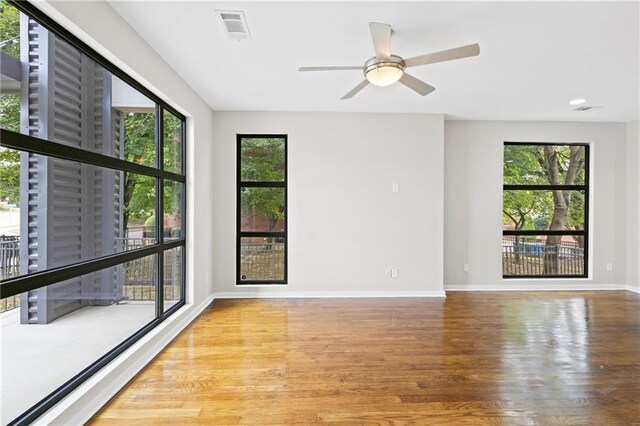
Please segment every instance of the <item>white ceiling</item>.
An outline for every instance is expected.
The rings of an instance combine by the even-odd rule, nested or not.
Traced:
[[[454,119],[508,120],[630,121],[638,119],[640,91],[640,6],[638,2],[288,2],[112,1],[111,5],[203,98],[215,110],[405,112],[443,113]],[[363,79],[361,71],[297,72],[299,66],[360,65],[374,54],[368,27],[370,21],[389,23],[393,27],[392,52],[405,58],[473,43],[480,43],[481,56],[409,69],[410,73],[436,87],[432,94],[422,97],[400,85],[384,88],[368,86],[353,99],[341,101],[341,97]],[[244,10],[253,41],[239,42],[227,39],[214,9]],[[587,98],[588,104],[604,107],[588,112],[574,112],[567,102],[576,97]]]

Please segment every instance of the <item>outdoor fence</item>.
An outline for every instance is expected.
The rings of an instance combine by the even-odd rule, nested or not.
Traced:
[[[157,256],[148,256],[128,262],[119,267],[116,277],[119,291],[115,298],[119,302],[124,300],[137,301],[154,301],[156,294],[157,270]],[[168,250],[164,256],[164,280],[162,284],[164,292],[164,299],[168,301],[181,299],[182,256],[184,252],[176,250]],[[20,244],[19,237],[12,237],[0,236],[0,279],[5,279],[20,275]],[[155,243],[156,239],[137,237],[115,239],[119,251],[130,250],[144,247]],[[20,295],[16,295],[0,300],[0,313],[20,307]]]
[[[544,239],[527,237],[503,236],[503,275],[510,275],[582,275],[584,271],[584,250],[576,243],[564,241],[557,245],[547,246]]]
[[[0,235],[0,280],[10,278],[19,275],[20,265],[20,242],[18,236],[10,236]],[[0,313],[18,307],[20,303],[20,295],[15,295],[10,297],[0,300]]]
[[[249,242],[243,241],[241,247],[241,262],[242,274],[248,280],[273,280],[284,279],[284,244],[277,242]]]

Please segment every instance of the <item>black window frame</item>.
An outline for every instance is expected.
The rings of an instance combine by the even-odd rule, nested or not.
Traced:
[[[6,298],[100,270],[152,255],[157,257],[157,270],[155,318],[20,415],[7,425],[30,424],[44,414],[93,375],[112,361],[185,304],[186,296],[186,224],[187,210],[186,117],[162,99],[119,68],[29,2],[17,0],[7,0],[8,4],[28,15],[49,31],[69,43],[91,59],[155,103],[155,136],[156,166],[148,166],[20,133],[0,128],[0,147],[126,172],[152,177],[156,180],[155,221],[157,243],[146,247],[98,257],[68,265],[6,279],[0,281],[0,299]],[[180,224],[182,231],[181,238],[165,240],[163,227],[164,181],[180,182],[183,186]],[[181,173],[174,173],[164,170],[163,147],[163,118],[165,110],[181,120]],[[182,246],[181,269],[181,299],[168,309],[164,310],[164,252]]]
[[[236,204],[237,219],[236,244],[236,285],[240,286],[245,285],[286,285],[288,281],[288,180],[288,136],[284,134],[236,134],[237,154],[236,169],[237,175],[237,186],[236,191],[237,195]],[[284,188],[284,231],[242,231],[241,193],[243,187],[264,188]],[[251,280],[241,279],[241,241],[243,237],[270,237],[283,239],[284,247],[284,263],[283,267],[284,275],[284,280]],[[281,181],[243,181],[241,172],[242,150],[242,139],[270,138],[284,139],[284,179]]]
[[[502,279],[529,279],[533,278],[538,279],[584,279],[589,277],[589,213],[590,199],[589,195],[590,177],[590,144],[586,142],[524,142],[504,141],[503,147],[512,145],[521,146],[581,146],[585,148],[584,167],[584,184],[568,185],[536,184],[504,184],[504,176],[503,179],[503,191],[532,190],[540,190],[545,191],[562,190],[581,191],[584,195],[584,225],[582,230],[502,230],[502,236],[525,236],[558,235],[578,235],[584,238],[583,274],[568,274],[538,275],[532,274],[508,275],[504,273],[504,265],[502,269]]]

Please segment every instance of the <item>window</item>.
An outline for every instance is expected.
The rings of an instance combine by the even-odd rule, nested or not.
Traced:
[[[503,187],[503,278],[524,277],[540,277],[555,278],[588,277],[588,239],[589,173],[589,145],[583,144],[520,143],[504,142]]]
[[[1,423],[30,423],[185,303],[185,117],[95,52],[28,3],[0,0],[0,57],[2,80],[0,95],[0,307],[3,378]]]
[[[286,284],[287,280],[287,135],[238,135],[237,140],[238,169],[237,186],[237,284]]]

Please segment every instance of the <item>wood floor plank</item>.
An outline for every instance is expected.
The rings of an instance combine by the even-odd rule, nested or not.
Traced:
[[[216,300],[92,419],[91,425],[148,424],[263,424],[395,425],[414,424],[443,425],[640,425],[640,297],[632,292],[556,292],[448,293],[447,299],[308,299]]]

